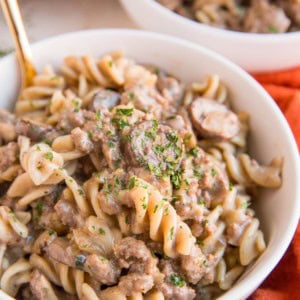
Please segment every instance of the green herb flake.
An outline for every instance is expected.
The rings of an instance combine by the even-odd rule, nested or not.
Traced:
[[[127,225],[130,224],[129,215],[126,215],[125,218],[125,222]]]
[[[142,202],[142,206],[145,211],[147,208],[146,198],[144,196],[140,201]]]
[[[171,176],[171,182],[174,188],[175,189],[179,189],[182,181],[181,175],[179,171],[174,172]]]
[[[164,151],[165,150],[163,146],[159,145],[155,145],[154,150],[154,152],[158,155],[162,154]]]
[[[74,99],[73,98],[72,103],[74,107],[74,112],[79,112],[80,108],[80,104],[78,100]]]
[[[127,116],[132,116],[133,110],[133,108],[122,108],[124,109],[119,108],[115,111],[117,111],[117,114]]]
[[[41,149],[39,145],[37,145],[36,149],[37,151],[41,151]]]
[[[204,198],[200,197],[202,198],[200,198],[197,200],[197,204],[201,205],[205,205],[205,201]]]
[[[100,227],[98,230],[98,233],[101,235],[105,235],[106,233],[104,229]]]
[[[153,213],[156,213],[158,209],[158,204],[156,204],[154,208]]]
[[[42,143],[46,144],[50,146],[51,146],[51,141],[49,140],[46,139],[42,140]]]
[[[198,153],[199,153],[199,149],[195,147],[194,147],[190,149],[189,154],[193,156],[193,157],[197,157]]]
[[[53,160],[53,153],[52,152],[48,152],[44,154],[43,157],[48,160],[52,162]]]
[[[202,180],[202,175],[201,171],[194,169],[193,172],[194,176],[199,180]]]
[[[190,134],[183,139],[184,144],[186,144],[192,139],[192,135]]]
[[[202,262],[203,266],[207,267],[208,265],[207,260],[203,260],[203,264]]]
[[[108,140],[108,146],[110,149],[115,148],[115,143],[114,142],[110,140],[109,142]]]
[[[96,113],[96,120],[100,121],[102,118],[101,110],[100,112],[99,109]]]
[[[87,134],[90,139],[94,138],[93,137],[93,133],[90,131],[88,131]]]
[[[75,265],[76,267],[81,269],[82,267],[83,269],[84,262],[85,264],[86,256],[82,255],[77,255],[75,258]]]
[[[216,171],[213,167],[211,170],[211,176],[214,177],[216,176]]]
[[[77,190],[80,195],[82,196],[86,195],[85,194],[83,190],[84,189],[79,189]]]
[[[128,185],[128,189],[133,189],[135,186],[136,182],[136,178],[135,177],[131,177]]]
[[[271,24],[267,27],[269,32],[274,33],[278,33],[279,32],[277,27]]]
[[[251,203],[250,201],[245,201],[241,204],[241,208],[242,208],[246,209],[250,207]]]
[[[108,64],[111,69],[113,65],[113,61],[109,61]]]
[[[183,278],[176,274],[171,274],[170,279],[171,284],[175,286],[181,287],[185,286],[185,282]]]
[[[39,215],[41,214],[44,206],[44,203],[42,201],[38,201],[35,207],[36,210]]]
[[[48,232],[49,236],[51,236],[55,234],[56,233],[53,229],[49,229]]]
[[[169,233],[169,240],[173,240],[174,236],[174,226],[172,226]]]
[[[128,98],[132,100],[135,98],[135,94],[133,92],[129,92],[128,94]]]
[[[112,123],[116,124],[117,128],[120,129],[124,129],[125,127],[130,125],[128,121],[123,119],[115,118],[113,118],[112,121]]]
[[[204,220],[202,223],[203,227],[207,227],[208,223],[208,220]]]
[[[170,131],[172,132],[167,133],[167,139],[171,142],[173,143],[177,143],[178,139],[178,135],[174,132]]]
[[[203,240],[199,239],[197,239],[197,244],[201,246],[204,246],[205,244]]]
[[[233,185],[230,181],[229,186],[229,190],[232,191],[233,189]]]

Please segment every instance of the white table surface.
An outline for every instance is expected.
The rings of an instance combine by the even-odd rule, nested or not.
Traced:
[[[95,28],[137,28],[135,24],[131,21],[117,0],[19,0],[21,11],[30,42],[34,42],[51,36],[73,31]],[[13,50],[14,46],[1,10],[0,15],[0,56]]]

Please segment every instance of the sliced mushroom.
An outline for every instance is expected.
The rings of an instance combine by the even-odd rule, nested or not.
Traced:
[[[119,104],[120,100],[120,94],[112,90],[108,89],[103,89],[99,91],[93,96],[93,97],[89,106],[89,108],[93,111],[97,111],[104,107],[109,109]]]
[[[27,119],[21,119],[17,121],[16,128],[16,133],[19,135],[23,135],[29,137],[32,141],[36,142],[44,140],[54,141],[53,140],[58,134],[58,133],[52,126],[44,124]]]
[[[241,162],[246,172],[251,179],[257,184],[264,187],[271,188],[280,188],[282,181],[281,177],[282,163],[283,162],[282,158],[275,158],[269,166],[263,166],[259,165],[256,161],[252,159],[246,154],[241,154],[240,157]]]
[[[213,100],[204,98],[202,97],[198,97],[191,103],[190,108],[190,112],[191,118],[193,125],[202,136],[207,137],[212,137],[216,138],[229,139],[233,137],[238,133],[240,128],[240,124],[237,115],[232,112],[224,105],[220,104]]]

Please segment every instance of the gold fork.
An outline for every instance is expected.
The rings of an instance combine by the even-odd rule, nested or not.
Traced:
[[[21,89],[19,93],[18,100],[20,100],[22,90],[32,84],[33,79],[36,74],[36,70],[33,64],[32,59],[32,53],[23,22],[20,12],[19,6],[17,0],[0,0],[1,6],[14,41],[15,46],[18,60],[20,66],[21,76]]]

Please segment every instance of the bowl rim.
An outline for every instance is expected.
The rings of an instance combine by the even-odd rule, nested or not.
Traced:
[[[225,29],[219,28],[204,24],[180,15],[165,7],[161,4],[154,0],[138,0],[150,6],[154,9],[158,10],[166,16],[179,23],[184,26],[189,26],[190,29],[197,30],[202,30],[208,33],[229,38],[240,38],[241,42],[254,41],[259,43],[264,44],[272,42],[274,43],[285,42],[296,39],[300,39],[300,29],[299,31],[280,33],[260,33],[242,32]],[[127,3],[133,0],[119,0],[122,2]]]
[[[38,52],[48,44],[59,43],[63,41],[75,39],[80,39],[80,37],[97,36],[106,36],[117,35],[121,36],[123,40],[129,37],[133,37],[139,39],[149,38],[158,42],[161,40],[169,43],[194,50],[213,59],[223,67],[228,68],[241,77],[241,79],[248,82],[250,88],[255,89],[262,101],[266,102],[270,109],[270,113],[272,113],[281,126],[287,137],[289,144],[287,145],[290,149],[291,157],[288,157],[293,161],[294,171],[294,176],[300,180],[300,163],[298,149],[291,130],[286,120],[278,107],[270,96],[251,75],[233,62],[214,51],[187,40],[180,38],[164,34],[140,30],[124,29],[94,29],[78,31],[62,34],[41,40],[32,44],[33,52]],[[233,296],[239,297],[237,299],[242,299],[246,297],[259,286],[268,275],[269,275],[279,262],[285,253],[293,237],[296,230],[300,215],[300,201],[296,201],[300,198],[300,185],[295,185],[294,190],[295,199],[292,203],[294,208],[293,213],[289,219],[288,225],[285,229],[285,233],[281,241],[273,251],[271,256],[265,257],[264,268],[261,268],[259,276],[254,276],[250,282],[239,283],[239,287],[235,290],[232,296],[229,289],[218,299],[231,300]],[[0,69],[1,70],[5,69],[6,65],[13,67],[15,60],[15,51],[0,60]],[[1,68],[2,64],[5,68]],[[224,295],[229,293],[230,295]]]

